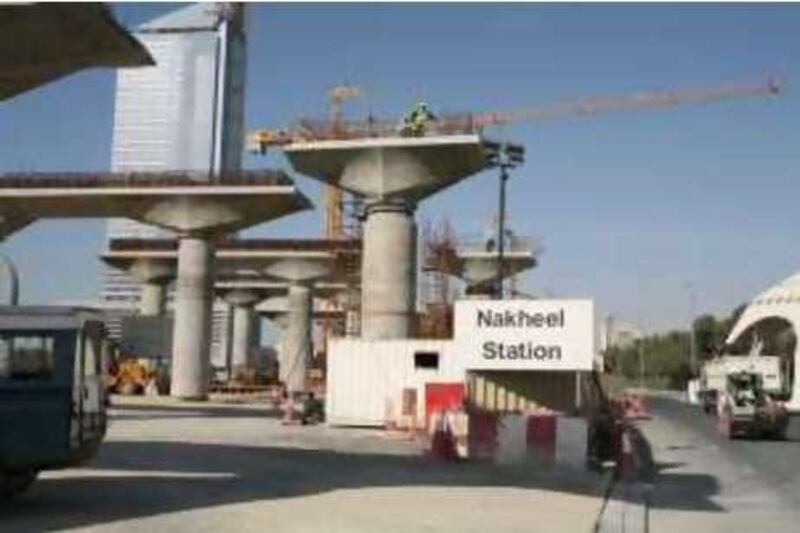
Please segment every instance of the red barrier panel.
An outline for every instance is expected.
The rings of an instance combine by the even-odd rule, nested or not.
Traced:
[[[426,427],[429,427],[430,419],[435,412],[456,411],[462,409],[464,402],[465,388],[463,383],[427,383],[425,390],[425,403]]]

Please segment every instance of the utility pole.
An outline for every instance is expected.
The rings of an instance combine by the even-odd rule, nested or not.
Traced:
[[[690,370],[693,378],[697,375],[698,369],[698,365],[696,349],[696,337],[694,323],[694,319],[696,304],[696,297],[693,285],[691,281],[686,281],[684,285],[688,292],[689,306],[689,339],[690,345],[689,349],[690,365]]]
[[[496,294],[497,298],[502,300],[504,297],[504,276],[505,266],[504,262],[505,246],[505,229],[506,207],[506,187],[509,176],[507,166],[501,164],[500,171],[498,221],[498,264],[497,268],[498,276],[496,290]]]
[[[637,341],[638,349],[639,363],[640,387],[645,389],[645,384],[646,366],[644,354],[644,339],[640,339]]]
[[[498,251],[497,262],[497,279],[495,289],[495,297],[502,300],[504,296],[503,285],[505,266],[504,261],[505,249],[506,190],[509,177],[509,170],[523,164],[525,151],[523,146],[505,142],[501,143],[486,142],[488,157],[490,164],[499,168],[500,172],[499,181],[498,231],[497,238]]]

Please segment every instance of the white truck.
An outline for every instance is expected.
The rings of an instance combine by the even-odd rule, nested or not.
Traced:
[[[717,404],[720,397],[727,389],[729,376],[743,372],[760,376],[760,381],[763,391],[768,394],[778,396],[784,392],[784,382],[781,367],[781,360],[780,356],[762,355],[722,355],[706,362],[701,368],[698,395],[704,410],[708,413],[718,413],[718,408]]]

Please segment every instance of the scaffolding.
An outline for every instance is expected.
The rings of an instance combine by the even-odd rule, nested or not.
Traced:
[[[452,271],[452,265],[456,258],[456,251],[457,245],[452,226],[448,218],[444,218],[435,227],[429,220],[423,225],[423,252],[421,286],[421,291],[423,312],[419,319],[417,326],[417,336],[428,338],[451,338],[453,330],[453,314],[452,310],[453,298],[448,271]]]

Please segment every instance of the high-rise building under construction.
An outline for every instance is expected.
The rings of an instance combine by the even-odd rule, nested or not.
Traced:
[[[152,67],[118,70],[116,92],[111,165],[113,172],[190,170],[211,176],[240,168],[243,149],[245,58],[244,10],[241,5],[204,3],[191,5],[156,18],[137,27],[134,34],[146,47],[157,64]],[[139,285],[124,272],[108,269],[104,281],[102,298],[108,305],[130,308],[139,300]],[[149,238],[169,236],[167,231],[125,219],[113,219],[108,221],[107,234],[109,240],[117,238]],[[212,359],[219,361],[222,356],[220,347],[225,336],[226,306],[215,306]]]

